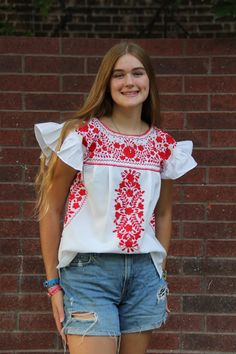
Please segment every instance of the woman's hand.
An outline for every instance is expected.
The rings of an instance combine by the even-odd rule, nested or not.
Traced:
[[[51,298],[51,299],[53,314],[57,329],[63,340],[65,344],[66,342],[66,337],[62,330],[62,323],[64,319],[65,315],[64,315],[63,296],[63,292],[64,291],[60,290],[54,294]]]

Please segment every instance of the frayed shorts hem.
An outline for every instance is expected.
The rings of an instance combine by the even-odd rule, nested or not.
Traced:
[[[64,329],[64,334],[67,335],[71,335],[90,336],[103,336],[114,337],[118,337],[123,334],[135,333],[139,333],[147,331],[154,330],[159,328],[164,324],[166,320],[164,320],[160,322],[152,325],[144,326],[141,328],[139,327],[127,330],[123,330],[120,332],[107,332],[96,332],[90,331],[89,333],[85,333],[79,330],[75,329],[76,328],[70,329],[71,328]]]

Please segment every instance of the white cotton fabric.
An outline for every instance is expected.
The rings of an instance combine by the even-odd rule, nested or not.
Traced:
[[[160,194],[161,179],[177,179],[198,164],[192,157],[192,141],[185,141],[176,143],[170,135],[154,127],[150,128],[147,132],[141,135],[122,135],[111,130],[95,117],[79,129],[70,132],[58,151],[58,141],[64,124],[50,123],[43,123],[35,125],[35,136],[48,162],[53,151],[62,161],[78,171],[70,190],[61,241],[58,255],[59,261],[58,268],[67,266],[78,252],[87,253],[121,253],[125,254],[142,253],[150,253],[158,272],[162,276],[162,269],[161,265],[167,253],[156,237],[153,213]]]

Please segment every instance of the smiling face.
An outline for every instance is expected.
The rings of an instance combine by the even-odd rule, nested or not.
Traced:
[[[110,90],[111,96],[115,105],[125,108],[138,107],[138,106],[142,107],[143,102],[147,99],[149,92],[149,79],[142,63],[134,56],[130,54],[125,54],[118,59],[113,69],[112,75],[110,81]]]

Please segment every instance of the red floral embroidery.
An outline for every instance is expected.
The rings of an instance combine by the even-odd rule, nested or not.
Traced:
[[[117,227],[113,231],[119,239],[119,246],[122,251],[129,253],[139,250],[139,246],[138,241],[140,239],[142,231],[144,231],[143,225],[144,221],[144,200],[143,196],[144,192],[141,189],[139,181],[140,173],[134,170],[128,169],[130,170],[124,170],[121,175],[122,179],[121,183],[119,184],[119,188],[115,190],[117,196],[115,200],[115,218],[114,222]]]
[[[154,232],[155,232],[155,215],[153,212],[151,219],[150,220],[150,224]]]
[[[67,226],[75,215],[80,211],[85,202],[87,196],[87,192],[84,185],[81,180],[81,173],[78,173],[70,189],[70,194],[69,196],[67,210],[64,221],[64,226]]]
[[[83,136],[83,143],[86,148],[85,164],[113,165],[127,167],[132,167],[151,170],[159,172],[163,166],[164,161],[170,157],[171,151],[176,145],[175,141],[171,136],[159,129],[155,128],[150,129],[148,133],[140,136],[123,136],[107,130],[99,121],[98,119],[94,118],[77,130],[78,133]]]

